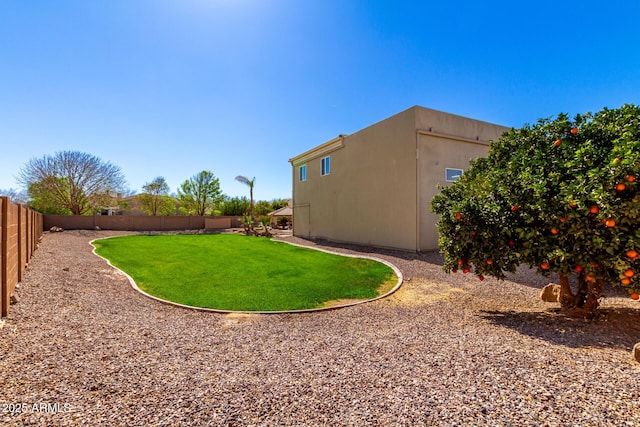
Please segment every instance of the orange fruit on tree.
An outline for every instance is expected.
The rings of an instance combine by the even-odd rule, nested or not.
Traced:
[[[626,252],[626,255],[633,260],[637,258],[638,258],[639,253],[635,250],[631,249]]]
[[[605,225],[608,227],[614,227],[616,225],[615,220],[611,219],[605,221]]]
[[[630,278],[634,276],[635,274],[635,272],[631,269],[626,269],[623,274],[628,278]]]
[[[543,262],[542,264],[541,262],[540,268],[544,270],[548,270],[550,267],[550,266],[547,262]]]
[[[635,176],[633,175],[627,175],[625,179],[626,179],[627,182],[635,182]]]
[[[624,191],[626,189],[626,185],[624,183],[620,183],[616,185],[616,190],[619,191]]]
[[[577,265],[575,268],[575,271],[579,273],[583,271],[583,267],[581,265]]]
[[[455,216],[456,219],[459,220],[463,217],[462,216],[461,213],[456,213]]]
[[[578,128],[576,127],[572,127],[570,131],[570,133],[574,135],[578,133]]]
[[[625,285],[629,285],[631,282],[629,278],[625,278],[621,279],[621,284],[627,286]]]
[[[563,142],[559,139],[555,141],[554,144],[555,147],[559,147],[562,143]]]
[[[493,264],[493,260],[492,259],[488,259],[486,262],[486,264],[491,265]]]
[[[597,214],[599,211],[599,207],[596,205],[594,205],[590,207],[589,212],[593,214]]]
[[[631,299],[636,300],[640,299],[640,295],[639,294],[634,292],[630,296]]]
[[[552,227],[550,231],[553,235],[557,235],[559,232],[557,228],[553,227],[553,229]]]

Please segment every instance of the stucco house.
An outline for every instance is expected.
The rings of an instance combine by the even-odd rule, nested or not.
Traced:
[[[430,212],[430,201],[438,192],[438,186],[453,182],[468,167],[470,159],[487,155],[490,140],[495,140],[510,128],[430,109],[415,106],[350,135],[341,135],[288,160],[292,164],[293,192],[294,235],[309,238],[320,238],[328,240],[415,251],[434,250],[438,248],[438,238],[435,225],[438,217]]]

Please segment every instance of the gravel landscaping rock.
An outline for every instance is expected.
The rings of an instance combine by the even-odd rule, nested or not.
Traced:
[[[640,426],[640,365],[632,358],[632,348],[640,339],[640,304],[613,290],[602,300],[603,316],[597,321],[563,317],[554,304],[540,301],[540,290],[551,281],[525,268],[502,282],[487,277],[482,283],[473,275],[447,275],[441,270],[442,259],[438,253],[417,254],[308,241],[288,236],[291,241],[343,252],[374,254],[398,266],[406,279],[401,289],[386,299],[353,307],[317,313],[265,315],[205,313],[158,303],[133,290],[125,277],[91,252],[90,239],[128,233],[108,231],[68,231],[45,234],[26,272],[14,306],[0,331],[0,425],[211,426],[243,425],[350,426]]]

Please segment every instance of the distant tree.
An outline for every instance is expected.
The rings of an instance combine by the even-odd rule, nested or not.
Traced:
[[[140,196],[140,200],[142,204],[142,210],[154,216],[159,215],[167,215],[173,213],[175,210],[175,203],[169,195],[170,188],[166,182],[164,177],[156,177],[151,182],[147,183],[142,187],[143,192]]]
[[[185,211],[189,214],[193,214],[203,216],[211,212],[222,202],[223,198],[218,179],[209,171],[202,171],[188,180],[184,181],[178,190],[178,197],[181,204],[181,209]]]
[[[220,207],[221,215],[230,216],[241,216],[245,215],[248,209],[249,205],[249,199],[245,197],[226,197]]]
[[[28,198],[27,194],[23,191],[12,188],[7,189],[9,190],[0,189],[0,196],[10,197],[11,202],[18,204],[27,204]]]
[[[29,185],[28,189],[28,193],[30,196],[29,207],[44,214],[59,215],[72,215],[71,210],[67,207],[66,207],[63,199],[55,196],[55,195],[50,189],[54,187],[64,187],[66,181],[62,178],[49,177],[41,181]],[[59,181],[56,183],[51,181]]]
[[[260,217],[266,215],[271,212],[273,211],[272,205],[271,202],[262,200],[255,203],[254,210],[256,216]]]
[[[275,199],[271,201],[261,200],[254,203],[254,213],[256,217],[261,217],[266,215],[274,211],[282,208],[288,206],[289,202],[287,199]]]
[[[254,207],[253,190],[255,183],[255,177],[251,179],[251,180],[244,176],[236,176],[236,180],[248,186],[249,187],[250,195],[250,203],[249,208],[248,215],[251,219],[255,219],[254,212]]]
[[[287,199],[273,199],[271,202],[271,207],[272,211],[274,211],[280,209],[289,205],[289,200]]]
[[[125,180],[119,167],[86,153],[75,151],[64,151],[38,158],[34,158],[21,168],[18,179],[27,190],[34,201],[34,206],[43,203],[55,210],[67,210],[74,215],[82,215],[110,204],[115,193],[122,192],[125,187]]]
[[[122,212],[127,213],[128,213],[132,210],[130,202],[122,200],[118,200],[117,203],[118,207],[120,208]]]

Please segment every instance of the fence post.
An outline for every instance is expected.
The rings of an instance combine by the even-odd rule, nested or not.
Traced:
[[[23,229],[24,222],[25,220],[24,209],[22,205],[18,205],[17,228],[17,250],[18,254],[17,263],[18,282],[21,282],[23,277],[23,272],[25,267],[26,261],[23,256],[26,248],[24,247],[23,240],[24,236]]]
[[[30,210],[28,210],[28,217],[27,215],[28,221],[28,250],[29,257],[30,259],[34,252],[34,245],[35,247],[34,240],[35,233],[34,220],[34,212]]]
[[[0,226],[1,231],[0,244],[0,306],[0,316],[4,317],[8,315],[9,305],[9,289],[7,273],[8,267],[8,213],[9,201],[8,197],[0,197],[0,207],[1,211],[0,215],[1,219]]]

